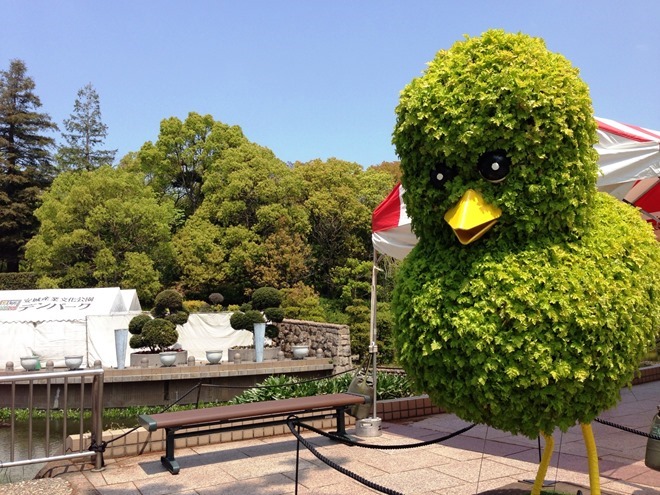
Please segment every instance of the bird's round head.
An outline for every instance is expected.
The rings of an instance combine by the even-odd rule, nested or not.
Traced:
[[[586,226],[596,189],[597,172],[596,129],[588,88],[567,59],[548,50],[541,39],[494,30],[457,43],[448,50],[439,52],[421,77],[415,79],[402,91],[393,138],[403,173],[404,199],[419,241],[469,244],[483,236],[518,243],[541,236],[575,236]]]

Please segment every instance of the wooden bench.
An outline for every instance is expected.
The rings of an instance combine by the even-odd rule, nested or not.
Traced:
[[[333,394],[249,403],[173,412],[167,412],[149,415],[145,414],[139,416],[138,420],[141,426],[151,432],[163,428],[166,432],[166,454],[160,458],[162,463],[172,474],[178,474],[180,467],[174,456],[175,439],[197,436],[235,430],[246,429],[285,424],[289,415],[296,414],[305,414],[305,420],[328,418],[337,418],[337,434],[346,436],[344,414],[349,407],[366,403],[370,400],[367,396],[349,393]],[[204,427],[202,431],[189,429]],[[246,425],[243,421],[250,421]]]

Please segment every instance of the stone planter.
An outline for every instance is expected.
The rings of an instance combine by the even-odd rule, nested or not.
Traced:
[[[240,353],[241,357],[241,362],[255,362],[256,357],[254,348],[230,348],[229,351],[228,358],[229,362],[233,362],[235,353]],[[277,360],[280,347],[264,347],[263,361],[272,360]]]
[[[138,368],[142,366],[141,362],[143,358],[146,358],[148,363],[147,367],[160,367],[161,365],[160,357],[159,353],[130,353],[130,366],[133,367]],[[184,351],[174,351],[176,355],[174,365],[187,365],[188,355],[188,351],[182,350]]]

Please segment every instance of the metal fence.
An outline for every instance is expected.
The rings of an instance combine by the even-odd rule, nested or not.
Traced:
[[[93,456],[96,469],[101,469],[103,465],[102,449],[96,449],[101,444],[103,427],[103,368],[67,371],[45,371],[22,374],[0,376],[0,391],[9,401],[9,424],[10,432],[9,461],[0,460],[0,468],[7,468],[47,462]],[[18,459],[15,450],[17,413],[17,389],[27,411],[27,452]],[[53,411],[62,411],[62,452],[51,452],[51,421]],[[91,410],[91,442],[88,446],[84,444],[85,422],[83,416],[86,408]],[[44,438],[34,438],[33,426],[44,415],[45,433]],[[70,411],[75,411],[79,425],[78,432],[71,432],[68,427]],[[66,438],[72,433],[79,433],[80,439],[77,445],[72,445],[70,449],[66,449]],[[34,457],[35,443],[43,440],[44,457]],[[40,410],[39,418],[35,418],[35,410]],[[37,394],[34,389],[38,389],[38,399],[34,399]],[[57,394],[52,393],[57,386]]]

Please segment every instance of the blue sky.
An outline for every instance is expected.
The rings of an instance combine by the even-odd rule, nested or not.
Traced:
[[[62,121],[71,115],[77,91],[90,82],[99,94],[103,121],[109,126],[105,149],[118,149],[118,158],[157,138],[161,120],[173,116],[184,119],[190,111],[212,115],[217,121],[240,126],[249,139],[273,150],[280,159],[290,161],[335,157],[366,166],[397,159],[391,140],[399,91],[413,78],[419,76],[438,50],[448,48],[465,34],[475,36],[492,27],[542,37],[550,50],[564,54],[578,68],[590,87],[596,115],[660,130],[660,1],[654,0],[579,0],[419,1],[331,0],[324,1],[190,0],[183,1],[149,0],[0,0],[0,69],[7,70],[11,59],[23,59],[46,111],[63,130]]]

